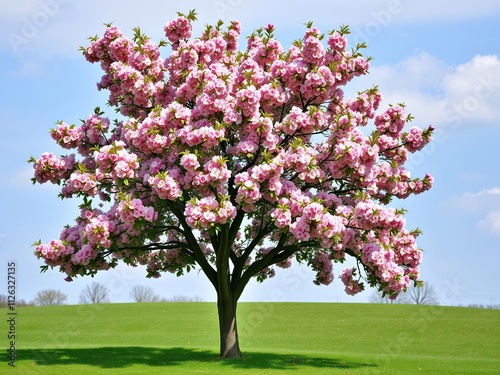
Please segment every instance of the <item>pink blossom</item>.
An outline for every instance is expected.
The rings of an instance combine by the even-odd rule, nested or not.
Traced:
[[[393,106],[388,108],[384,113],[380,114],[375,117],[375,124],[378,130],[383,134],[387,134],[392,137],[398,137],[401,133],[402,129],[406,122],[404,115],[404,111],[403,107],[399,106]]]
[[[183,167],[187,170],[189,171],[193,171],[199,168],[200,164],[196,155],[192,154],[185,154],[187,155],[183,155],[180,162]]]
[[[194,228],[208,228],[212,227],[216,224],[224,224],[229,220],[234,218],[236,214],[236,208],[227,200],[220,203],[212,196],[209,196],[201,199],[194,199],[187,203],[184,213],[185,214],[187,223]]]
[[[72,259],[73,264],[87,266],[90,262],[95,256],[96,255],[94,250],[90,244],[84,244],[80,250],[71,256],[71,261]]]
[[[176,43],[180,41],[178,40],[185,39],[189,39],[191,35],[192,30],[191,25],[188,19],[181,16],[176,19],[170,22],[166,25],[164,29],[166,37],[171,41],[169,42]]]
[[[275,225],[279,228],[284,228],[290,225],[291,221],[291,215],[290,211],[277,208],[272,211],[271,216],[275,221]]]
[[[354,295],[362,291],[363,289],[362,285],[358,282],[360,281],[353,279],[356,275],[356,268],[345,268],[342,273],[341,275],[341,279],[345,286],[345,292],[350,295]]]
[[[82,127],[82,131],[84,131],[87,138],[90,143],[94,144],[105,145],[105,140],[104,136],[109,129],[110,121],[108,118],[104,118],[100,116],[96,115],[90,115],[85,123]]]
[[[148,180],[148,183],[153,189],[159,198],[174,201],[182,195],[182,191],[178,183],[172,177],[165,173],[159,173],[155,176],[151,176]]]
[[[75,148],[79,146],[83,139],[83,133],[81,128],[77,128],[72,124],[71,126],[64,122],[58,124],[57,129],[52,129],[50,134],[53,139],[56,140],[59,145],[64,148],[67,149]]]
[[[329,36],[328,40],[328,44],[330,48],[334,51],[339,52],[344,52],[347,45],[347,41],[346,38],[339,33],[338,32],[334,32]]]
[[[34,168],[35,172],[34,175],[37,182],[42,183],[49,181],[54,184],[57,184],[61,180],[69,177],[75,165],[75,156],[73,153],[67,157],[57,157],[49,152],[44,152],[39,159],[34,162]]]
[[[319,30],[315,29],[313,30],[309,30],[308,32],[310,35],[306,37],[304,41],[304,45],[302,53],[305,61],[313,65],[318,66],[322,64],[324,60],[325,55],[325,51],[323,46],[321,42],[318,38]]]
[[[153,207],[148,206],[144,206],[140,199],[132,199],[128,198],[119,202],[116,212],[118,216],[126,225],[133,226],[135,222],[139,219],[143,219],[150,222],[153,222],[157,216],[157,213],[155,212]]]
[[[407,149],[412,153],[421,150],[431,139],[431,135],[433,128],[430,127],[429,129],[425,131],[417,127],[413,127],[409,129],[409,133],[405,136],[404,141]]]
[[[45,245],[43,244],[36,247],[35,255],[39,258],[44,258],[48,264],[57,264],[58,259],[63,257],[66,255],[70,255],[74,253],[74,248],[66,245],[63,241],[57,240],[53,240],[49,242],[51,243]]]
[[[62,194],[67,198],[72,196],[76,193],[84,193],[90,196],[94,196],[98,194],[97,183],[97,179],[95,175],[88,173],[83,173],[78,171],[74,171],[67,180],[66,185],[62,189]]]
[[[312,261],[312,265],[313,269],[317,271],[316,279],[313,281],[317,285],[329,285],[334,279],[332,262],[330,257],[327,253],[319,251],[314,252],[314,257]]]

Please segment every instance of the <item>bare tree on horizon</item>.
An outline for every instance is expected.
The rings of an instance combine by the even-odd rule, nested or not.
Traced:
[[[131,299],[135,302],[160,302],[161,300],[160,296],[157,295],[151,287],[141,285],[137,285],[132,288],[132,289],[129,295]]]
[[[91,285],[87,285],[80,293],[79,300],[81,304],[90,304],[109,303],[109,289],[102,284],[94,281]]]
[[[68,296],[62,292],[58,290],[50,289],[45,289],[38,292],[34,300],[35,305],[40,306],[62,305],[66,303]]]
[[[412,304],[435,305],[439,305],[439,300],[435,291],[432,285],[428,283],[425,283],[421,286],[415,286],[413,285],[408,288],[406,292],[401,293],[395,300],[391,300],[387,295],[383,297],[382,292],[374,291],[368,300],[372,303],[393,304]]]
[[[409,297],[410,303],[428,305],[439,305],[439,299],[432,285],[428,283],[424,283],[424,285],[420,287],[411,286],[405,294]]]

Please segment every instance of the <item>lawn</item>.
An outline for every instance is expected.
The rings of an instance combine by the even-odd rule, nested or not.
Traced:
[[[17,360],[15,369],[10,368],[5,361],[0,373],[33,374],[281,374],[494,374],[500,373],[500,311],[493,310],[434,306],[398,305],[304,303],[240,303],[238,310],[240,345],[245,357],[235,360],[220,360],[217,355],[219,346],[216,307],[214,303],[135,303],[127,304],[83,305],[44,307],[18,307],[16,337]]]

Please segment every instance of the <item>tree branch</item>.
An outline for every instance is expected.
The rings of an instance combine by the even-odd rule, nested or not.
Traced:
[[[249,280],[263,269],[288,258],[302,248],[307,247],[317,247],[318,245],[316,241],[308,241],[296,244],[285,246],[284,245],[287,239],[288,235],[284,233],[281,234],[280,240],[276,247],[263,257],[250,265],[241,276],[234,288],[235,294],[239,298]]]
[[[192,256],[195,262],[199,264],[201,268],[214,287],[217,289],[217,273],[210,264],[206,258],[197,240],[194,235],[190,226],[186,222],[183,214],[173,202],[168,202],[167,204],[173,213],[177,218],[182,226],[185,238],[190,247],[192,251]]]

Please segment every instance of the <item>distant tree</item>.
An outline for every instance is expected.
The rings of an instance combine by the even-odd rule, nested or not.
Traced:
[[[203,300],[201,297],[197,296],[193,297],[189,297],[181,295],[176,295],[178,296],[173,296],[172,298],[167,300],[169,302],[203,302]]]
[[[434,289],[430,284],[426,283],[421,283],[421,286],[410,285],[405,293],[400,293],[396,299],[392,299],[387,295],[385,295],[381,292],[374,291],[370,297],[369,301],[373,303],[401,304],[417,304],[434,305],[439,304],[439,300],[436,293]]]
[[[5,307],[8,305],[8,296],[6,295],[1,294],[0,297],[0,308]]]
[[[498,304],[492,304],[492,303],[488,305],[484,304],[474,304],[460,305],[457,306],[461,307],[472,308],[491,309],[500,310],[500,305]]]
[[[46,289],[37,293],[37,294],[34,300],[35,305],[39,306],[56,305],[61,305],[66,303],[68,296],[60,291],[51,289]]]
[[[369,302],[373,303],[390,304],[403,304],[410,303],[407,295],[403,293],[400,293],[396,299],[392,299],[387,295],[383,296],[383,292],[378,291],[374,291],[370,296],[369,298]]]
[[[130,293],[130,297],[133,301],[138,302],[159,302],[161,299],[158,295],[154,293],[154,290],[150,287],[139,285],[133,287]]]
[[[109,289],[100,283],[94,282],[90,285],[87,285],[80,294],[79,299],[80,303],[84,304],[88,304],[109,303]]]
[[[418,304],[431,305],[435,305],[439,304],[439,299],[432,285],[425,283],[420,287],[413,285],[410,286],[404,295],[408,297],[409,303]]]
[[[1,294],[0,295],[0,308],[8,307],[9,305],[9,300],[7,295]],[[27,306],[34,305],[34,303],[35,302],[31,301],[26,302],[25,300],[21,299],[19,300],[15,300],[14,304],[16,305],[14,306]]]

